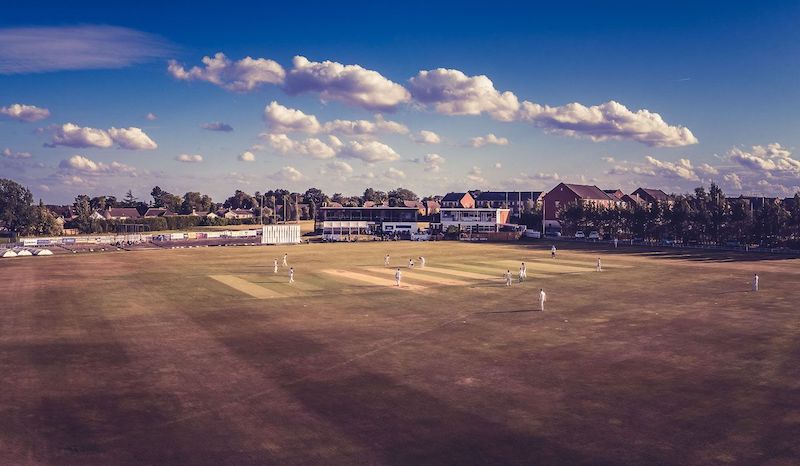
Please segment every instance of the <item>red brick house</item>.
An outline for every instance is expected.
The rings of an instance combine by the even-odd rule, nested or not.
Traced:
[[[590,185],[582,185],[561,183],[543,196],[543,221],[545,229],[553,229],[558,230],[562,227],[558,221],[558,214],[561,209],[567,205],[580,202],[586,205],[609,208],[614,206],[620,201],[616,197],[612,197],[596,186]]]

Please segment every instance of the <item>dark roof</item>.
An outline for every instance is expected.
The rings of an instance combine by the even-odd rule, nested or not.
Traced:
[[[624,191],[623,193],[621,189],[604,189],[603,191],[608,195],[616,199],[621,199],[624,195]]]
[[[646,204],[646,201],[636,194],[630,195],[627,194],[622,197],[622,200],[626,202],[632,206],[635,205],[643,206],[642,205]]]
[[[252,210],[244,209],[232,209],[231,212],[232,212],[239,215],[244,214],[249,214],[253,215],[253,214]]]
[[[464,196],[466,193],[462,192],[460,193],[454,192],[450,192],[445,195],[441,200],[443,201],[441,202],[457,202],[461,200]]]
[[[571,190],[579,197],[583,199],[608,200],[610,199],[608,195],[596,186],[592,185],[586,185],[570,184],[564,183],[564,186]]]
[[[68,218],[72,216],[72,206],[66,205],[45,205],[45,207],[51,211],[54,215],[63,217]]]
[[[508,200],[510,202],[530,199],[535,201],[541,196],[542,192],[532,191],[505,191],[499,192],[485,191],[487,192],[482,192],[477,196],[476,201],[504,201]]]
[[[141,216],[136,208],[110,208],[106,210],[107,217],[120,217],[137,218],[141,218]]]
[[[319,208],[322,210],[351,210],[355,209],[368,210],[410,210],[415,211],[419,210],[415,207],[393,207],[381,205],[370,207],[360,207],[338,206],[327,206]]]
[[[147,208],[149,209],[145,212],[144,217],[156,217],[164,215],[169,211],[165,208]]]
[[[639,187],[634,193],[640,192],[640,191],[646,194],[656,201],[665,201],[669,200],[669,196],[660,189],[647,188],[643,188]]]

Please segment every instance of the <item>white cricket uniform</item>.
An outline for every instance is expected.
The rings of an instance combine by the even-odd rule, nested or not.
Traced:
[[[599,257],[597,260],[596,271],[598,272],[602,271],[602,267],[601,260]]]
[[[274,269],[274,273],[277,274],[278,272],[278,262],[276,258],[273,263]]]
[[[544,312],[545,301],[546,303],[547,298],[546,293],[542,290],[541,289],[539,295],[539,300],[540,310]]]
[[[507,286],[511,286],[512,280],[512,275],[509,271],[504,274],[505,280],[505,285]]]
[[[557,247],[553,246],[551,248],[551,256],[554,257],[555,257],[556,253],[556,248]]]
[[[414,267],[414,263],[413,260],[409,260],[408,267],[408,268],[412,268]]]
[[[384,265],[387,266],[389,265],[390,261],[390,256],[388,255],[386,255],[384,259]]]
[[[289,275],[289,283],[294,283],[294,271],[292,270],[290,270]]]
[[[420,267],[423,268],[425,267],[426,261],[424,257],[420,257]]]
[[[398,269],[397,269],[395,274],[396,286],[400,287],[401,279],[402,275],[400,270]]]
[[[617,248],[618,244],[618,239],[616,238],[614,238],[614,247]]]
[[[288,254],[286,254],[283,256],[283,260],[282,265],[284,266],[288,266],[287,257],[288,259]]]
[[[759,277],[758,275],[754,275],[752,286],[752,290],[755,291],[759,291]]]
[[[525,276],[525,271],[524,267],[520,267],[519,272],[519,282],[521,282],[524,280]]]

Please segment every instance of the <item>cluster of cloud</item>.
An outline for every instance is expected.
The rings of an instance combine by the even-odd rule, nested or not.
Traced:
[[[88,127],[81,127],[72,123],[67,123],[60,126],[53,126],[48,128],[51,132],[51,141],[44,145],[48,147],[63,146],[77,148],[110,148],[116,143],[120,149],[135,150],[154,150],[159,146],[140,128],[135,127],[121,128],[113,127],[107,130]]]
[[[613,166],[606,171],[606,175],[625,175],[628,181],[639,182],[631,179],[631,175],[656,179],[655,183],[662,185],[671,181],[676,183],[674,189],[690,189],[698,184],[715,182],[734,194],[773,195],[777,194],[791,196],[800,189],[800,161],[792,157],[792,152],[778,143],[763,145],[754,145],[748,151],[735,146],[719,159],[728,164],[713,166],[707,163],[694,164],[688,158],[681,158],[674,162],[661,160],[649,155],[644,157],[644,162],[618,161],[611,157],[602,157],[604,161]]]
[[[420,144],[438,144],[442,141],[439,135],[432,131],[424,130],[420,130],[413,138],[414,141]]]
[[[466,177],[469,181],[478,185],[484,186],[488,183],[487,179],[483,177],[482,171],[481,167],[473,166],[467,173]]]
[[[225,123],[219,122],[211,122],[209,123],[205,123],[201,125],[201,128],[211,131],[220,132],[232,132],[234,128],[230,125]]]
[[[485,136],[480,136],[471,138],[468,144],[470,146],[476,148],[482,147],[488,145],[496,145],[503,146],[509,144],[509,140],[504,137],[497,137],[494,133],[490,133]]]
[[[50,117],[50,111],[45,108],[41,108],[33,105],[17,104],[13,104],[8,106],[0,107],[0,114],[24,122],[34,122]]]
[[[96,162],[82,155],[74,155],[69,158],[61,161],[58,166],[60,171],[74,174],[83,175],[99,174],[120,175],[136,176],[137,173],[134,167],[114,161],[110,164],[106,164],[102,162]]]
[[[296,132],[310,134],[324,133],[328,134],[333,133],[352,136],[367,136],[379,133],[396,134],[409,134],[409,129],[401,123],[385,119],[382,115],[375,115],[374,121],[364,120],[346,120],[338,119],[321,124],[316,116],[307,114],[300,110],[286,107],[273,100],[264,109],[264,120],[269,133],[278,134],[294,133]]]
[[[219,52],[212,57],[207,56],[202,58],[203,68],[195,66],[187,70],[173,59],[168,62],[168,71],[175,79],[187,81],[205,81],[231,91],[244,92],[253,90],[264,84],[280,84],[284,81],[286,74],[282,66],[278,63],[272,60],[260,58],[255,60],[249,56],[237,61],[229,60],[224,53]]]
[[[151,112],[150,112],[146,114],[144,118],[149,121],[154,121],[158,119],[158,116]]]
[[[440,155],[435,153],[430,153],[421,158],[412,159],[412,163],[413,162],[424,165],[427,171],[438,173],[446,161],[446,159]]]
[[[72,27],[36,27],[0,28],[0,74],[34,73],[67,70],[90,69],[109,69],[120,68],[168,56],[175,52],[175,47],[159,36],[123,27],[85,25]]]
[[[247,162],[254,162],[255,160],[255,156],[253,152],[249,151],[244,151],[238,156],[238,160],[240,161]]]
[[[27,159],[32,157],[32,154],[28,152],[17,152],[13,151],[9,148],[5,148],[1,153],[4,158],[11,159]]]
[[[188,154],[184,153],[175,157],[175,160],[184,163],[199,163],[204,161],[203,156],[198,154]]]
[[[176,79],[207,81],[231,91],[250,91],[266,83],[281,85],[289,95],[315,91],[323,102],[334,101],[370,110],[393,111],[402,105],[412,103],[422,107],[429,106],[436,112],[446,115],[486,115],[498,121],[508,122],[519,121],[526,122],[550,132],[597,141],[616,140],[631,140],[655,147],[676,147],[695,144],[699,141],[687,127],[667,124],[658,113],[644,109],[633,111],[613,100],[598,105],[588,106],[578,103],[555,106],[543,105],[519,99],[512,91],[498,91],[486,75],[469,76],[460,70],[441,68],[419,71],[417,75],[409,79],[406,87],[392,81],[379,73],[356,64],[346,65],[331,61],[315,62],[301,56],[294,57],[291,71],[287,72],[274,60],[246,58],[238,61],[229,60],[221,52],[212,57],[203,57],[204,68],[193,67],[188,70],[174,61],[170,62],[168,70]]]

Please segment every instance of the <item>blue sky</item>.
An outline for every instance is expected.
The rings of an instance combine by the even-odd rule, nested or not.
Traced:
[[[467,188],[547,190],[561,180],[631,190],[642,184],[678,192],[715,181],[732,193],[791,195],[800,188],[800,162],[794,152],[798,144],[799,6],[791,2],[751,3],[643,2],[443,3],[406,2],[392,6],[366,1],[331,7],[329,2],[255,6],[244,3],[140,2],[115,8],[99,2],[41,3],[12,7],[0,17],[0,174],[22,182],[47,202],[67,202],[80,193],[121,195],[129,189],[144,199],[155,184],[175,194],[197,189],[221,200],[238,188],[251,192],[279,187],[300,190],[314,185],[328,192],[359,193],[369,185],[383,190],[405,185],[424,195]],[[213,122],[231,126],[232,132],[202,129]],[[210,70],[200,60],[224,53]]]

